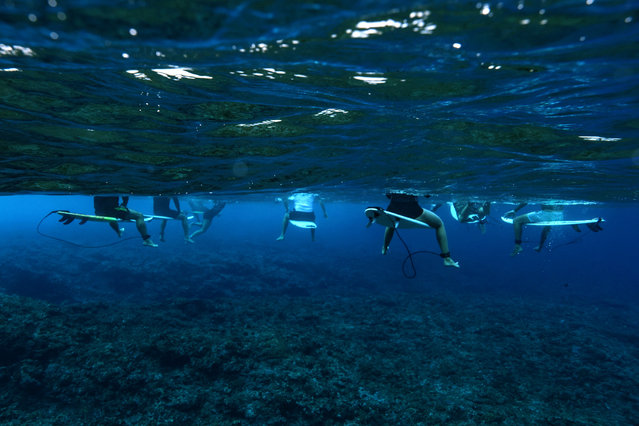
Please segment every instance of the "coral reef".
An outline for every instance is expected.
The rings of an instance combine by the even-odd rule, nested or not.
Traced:
[[[479,424],[484,423],[631,424],[639,407],[637,358],[639,348],[637,312],[615,306],[568,306],[483,298],[403,295],[364,297],[330,295],[307,297],[250,295],[204,299],[180,299],[143,305],[105,302],[57,305],[18,296],[0,295],[0,403],[2,424],[361,424]]]

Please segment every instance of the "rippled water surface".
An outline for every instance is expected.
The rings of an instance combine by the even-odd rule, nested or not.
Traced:
[[[391,187],[455,196],[480,195],[493,199],[554,198],[600,201],[632,201],[639,198],[638,41],[639,6],[634,1],[514,1],[479,3],[468,1],[218,1],[115,1],[85,0],[13,1],[0,1],[0,188],[1,192],[128,193],[144,194],[197,192],[268,193],[306,186],[356,197]]]

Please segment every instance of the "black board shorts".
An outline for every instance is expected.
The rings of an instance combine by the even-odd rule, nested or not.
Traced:
[[[306,212],[293,211],[289,212],[289,220],[302,221],[315,222],[316,217],[314,212]]]

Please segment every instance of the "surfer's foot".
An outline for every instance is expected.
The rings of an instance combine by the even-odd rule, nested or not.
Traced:
[[[118,231],[118,237],[122,237],[123,234],[125,230],[125,228],[119,228]]]
[[[388,252],[388,247],[383,247],[381,253],[383,254],[381,255],[386,255]]]
[[[535,251],[540,252],[542,250],[542,246],[538,246],[534,248]]]
[[[523,250],[523,249],[520,244],[516,244],[512,252],[511,251],[511,256],[514,256],[522,252]]]
[[[164,235],[161,235],[160,237],[160,241],[162,242],[166,242],[165,241]]]
[[[458,262],[455,262],[452,258],[448,257],[447,257],[443,259],[443,262],[446,267],[447,266],[459,268],[460,267]]]
[[[277,238],[275,239],[278,241],[284,240],[284,235],[281,235]]]
[[[150,238],[147,239],[142,241],[144,246],[153,247],[155,248],[159,246],[153,242]]]
[[[195,243],[194,240],[193,240],[189,237],[185,237],[185,242],[188,243]]]

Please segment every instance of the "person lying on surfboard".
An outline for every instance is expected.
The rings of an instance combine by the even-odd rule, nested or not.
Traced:
[[[189,235],[189,226],[187,216],[180,209],[180,204],[177,197],[155,196],[157,197],[153,197],[153,214],[157,216],[161,216],[170,218],[181,221],[185,242],[190,243],[194,242]],[[160,241],[164,242],[165,240],[164,235],[166,226],[169,220],[165,219],[162,219],[160,233]],[[170,201],[173,200],[176,210],[170,208]]]
[[[462,223],[478,223],[481,233],[485,233],[485,224],[488,222],[487,217],[490,213],[491,202],[454,202],[453,206],[457,215],[457,220]]]
[[[506,213],[504,217],[513,217],[513,222],[515,241],[515,246],[510,256],[514,256],[522,252],[521,240],[523,229],[523,225],[530,223],[553,221],[560,221],[564,219],[564,207],[561,205],[554,205],[546,204],[541,206],[541,211],[537,211],[514,217],[515,213],[522,208],[528,203],[520,203],[516,208]],[[533,250],[540,252],[551,230],[551,226],[544,226],[541,232],[539,245]]]
[[[317,198],[323,213],[325,219],[327,216],[325,206],[322,199],[317,194],[309,193],[300,192],[292,194],[287,200],[281,200],[285,208],[285,214],[283,219],[281,235],[276,240],[283,240],[289,224],[290,223],[296,226],[310,229],[311,237],[312,241],[315,241],[315,229],[317,226],[315,222],[314,203]],[[293,201],[294,205],[292,210],[289,212],[288,200]]]
[[[446,231],[443,223],[439,216],[432,212],[421,207],[418,203],[416,196],[402,193],[390,193],[385,195],[390,199],[390,203],[386,209],[387,211],[401,215],[424,223],[436,230],[436,236],[441,252],[440,257],[442,257],[444,265],[458,268],[459,264],[453,260],[450,256]],[[395,229],[391,227],[386,227],[384,237],[384,241],[382,249],[382,254],[386,254],[390,243],[394,235]]]
[[[129,209],[127,206],[129,200],[129,196],[123,196],[121,205],[118,196],[94,196],[94,203],[95,215],[100,216],[113,217],[122,220],[127,221],[131,220],[135,221],[137,229],[143,240],[143,245],[151,247],[157,247],[157,245],[152,241],[147,229],[143,214],[139,212]],[[119,228],[118,222],[113,221],[108,224],[121,238],[124,228]]]

